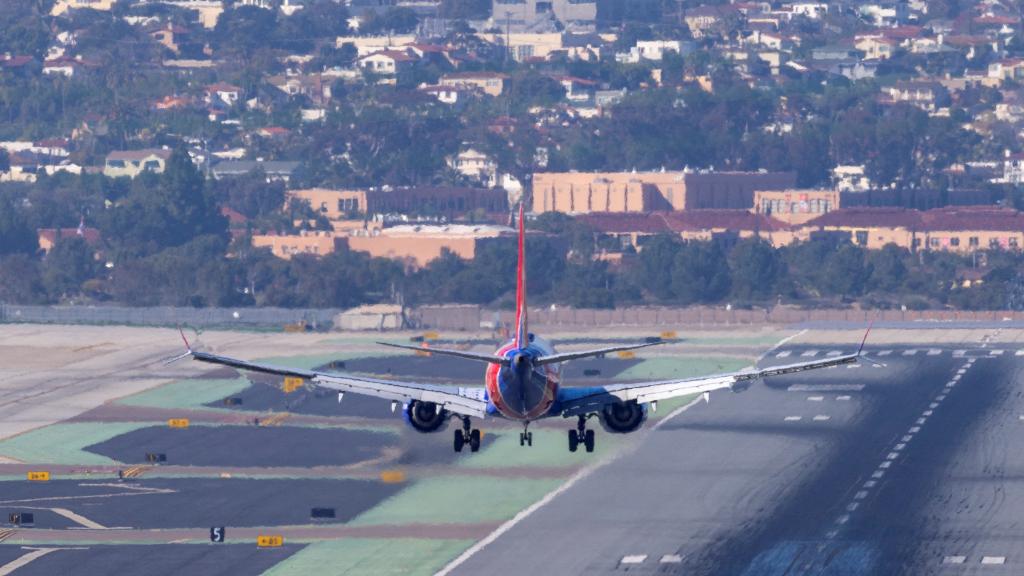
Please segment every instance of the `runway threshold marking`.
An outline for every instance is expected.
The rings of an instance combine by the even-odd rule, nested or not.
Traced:
[[[61,550],[61,548],[39,548],[31,551],[0,567],[0,576],[6,576],[36,560],[46,555],[56,551]]]
[[[965,564],[967,557],[962,555],[951,555],[949,556],[945,556],[942,561],[942,564]]]
[[[828,415],[817,415],[813,417],[814,422],[815,421],[826,421],[830,420],[831,417]]]
[[[1018,350],[1015,352],[1015,356],[1024,356],[1024,349],[1020,349],[1022,350]]]
[[[892,354],[894,350],[888,349],[890,350],[883,350],[878,353],[877,356],[888,356]]]
[[[622,558],[620,562],[622,564],[628,564],[632,565],[637,564],[642,564],[646,559],[648,555],[627,555]]]
[[[1005,350],[997,349],[992,349],[994,350],[990,350],[989,355],[992,356],[999,356],[1003,354]]]
[[[865,388],[865,384],[793,384],[788,387],[786,391],[793,392],[842,392],[861,391]]]
[[[807,399],[809,401],[816,402],[820,402],[824,401],[824,396],[808,396]]]
[[[802,420],[802,416],[786,416],[783,421],[792,422],[798,421]]]
[[[981,559],[981,564],[986,565],[1003,565],[1006,561],[1006,557],[1002,556],[986,556]]]
[[[664,555],[660,558],[659,563],[664,564],[678,564],[682,562],[682,556],[677,554],[672,554],[670,555]]]
[[[804,357],[815,357],[819,352],[819,350],[813,349],[812,350],[808,350],[802,353],[801,356]]]
[[[785,358],[790,356],[791,355],[791,351],[786,350],[788,351],[782,351],[776,354],[776,358]]]
[[[833,350],[826,353],[826,357],[834,357],[842,355],[842,351],[838,350]]]
[[[939,349],[929,349],[927,353],[928,356],[933,356],[940,355],[943,351]]]
[[[910,349],[903,351],[902,355],[905,356],[913,356],[917,354],[918,350],[916,349]]]

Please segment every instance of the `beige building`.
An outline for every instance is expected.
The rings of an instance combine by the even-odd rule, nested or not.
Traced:
[[[471,226],[465,225],[430,226],[408,225],[387,228],[370,235],[348,237],[348,245],[351,250],[366,252],[375,257],[382,257],[401,260],[414,267],[422,267],[440,256],[445,249],[464,259],[474,259],[480,243],[498,241],[514,241],[515,231],[508,227],[489,225]]]
[[[754,201],[753,212],[768,215],[787,224],[802,224],[806,222],[840,207],[840,192],[833,190],[801,189],[769,190],[754,191]]]
[[[344,239],[337,238],[333,232],[325,231],[304,231],[294,235],[277,235],[269,234],[252,236],[252,246],[258,248],[268,247],[275,256],[285,259],[290,259],[294,256],[304,254],[316,256],[321,256],[335,252],[337,241],[344,241]]]
[[[439,81],[440,86],[460,88],[469,87],[473,87],[478,88],[490,96],[496,97],[501,95],[504,90],[505,83],[508,79],[507,75],[500,73],[481,71],[479,72],[450,73],[442,76]]]
[[[102,11],[110,11],[118,0],[57,0],[51,9],[50,14],[53,16],[59,16],[66,13],[70,10],[87,9]]]
[[[560,22],[566,27],[573,28],[585,28],[594,26],[597,16],[597,0],[492,0],[492,22],[494,26],[503,29],[507,27],[519,29],[535,27],[551,17]]]
[[[116,151],[109,153],[104,163],[103,174],[110,178],[125,177],[134,178],[145,172],[162,173],[172,152],[166,149],[144,149],[140,150]]]
[[[795,175],[791,173],[731,172],[620,172],[614,173],[580,172],[534,173],[532,212],[539,213],[556,211],[570,213],[609,212],[643,212],[673,210],[712,209],[751,209],[754,204],[754,190],[772,190],[792,188],[795,183]]]

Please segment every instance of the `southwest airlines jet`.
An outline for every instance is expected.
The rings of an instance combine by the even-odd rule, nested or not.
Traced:
[[[261,373],[289,377],[298,377],[313,385],[338,392],[339,403],[344,393],[349,392],[391,400],[394,411],[401,402],[406,422],[419,432],[430,433],[442,430],[451,418],[458,419],[462,426],[454,431],[454,450],[459,453],[467,444],[473,453],[480,448],[480,430],[472,428],[471,419],[502,418],[521,423],[520,445],[532,445],[532,434],[528,429],[530,423],[545,418],[576,418],[576,427],[568,431],[568,449],[574,452],[581,445],[590,453],[594,448],[594,431],[587,428],[588,419],[596,417],[608,433],[628,433],[639,429],[646,419],[648,407],[655,411],[659,400],[694,394],[706,394],[719,389],[745,390],[752,381],[770,376],[853,363],[860,358],[864,343],[855,354],[762,369],[751,368],[737,372],[694,378],[597,386],[560,387],[560,365],[567,361],[646,347],[654,344],[627,345],[577,352],[557,353],[551,343],[528,331],[527,315],[523,209],[520,205],[519,215],[518,258],[515,336],[491,354],[433,348],[428,349],[431,355],[456,357],[486,363],[483,389],[377,379],[340,373],[297,369],[255,363],[193,350],[186,339],[187,352],[179,357]],[[414,350],[424,350],[413,346],[379,343],[389,346]]]

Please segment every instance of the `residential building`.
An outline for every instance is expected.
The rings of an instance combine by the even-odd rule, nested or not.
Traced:
[[[100,246],[101,235],[98,229],[82,226],[78,228],[45,228],[37,230],[37,238],[40,249],[46,254],[62,239],[82,238],[88,246],[95,248]]]
[[[416,39],[415,35],[391,35],[387,36],[340,36],[335,39],[335,48],[341,48],[346,44],[351,44],[357,49],[357,56],[364,56],[378,52],[390,50],[401,50],[406,46],[416,43]]]
[[[382,50],[361,57],[357,59],[356,64],[365,71],[384,76],[395,76],[407,70],[419,60],[417,56],[409,51],[401,50]]]
[[[832,169],[832,187],[839,192],[868,192],[871,188],[871,183],[865,172],[865,165],[839,165]]]
[[[662,171],[657,172],[581,173],[534,173],[532,211],[538,213],[556,211],[568,213],[611,212],[641,212],[704,209],[750,209],[754,206],[753,196],[755,190],[772,190],[793,188],[795,184],[795,173]]]
[[[497,186],[497,165],[496,160],[481,152],[471,148],[461,152],[455,156],[448,159],[448,165],[462,175],[492,187]]]
[[[621,62],[630,63],[638,63],[643,60],[661,61],[667,52],[674,52],[680,55],[684,55],[693,49],[692,43],[687,43],[677,40],[638,40],[628,53],[616,55],[616,59]]]
[[[685,240],[722,242],[730,244],[741,238],[760,237],[770,241],[779,236],[778,243],[790,243],[793,236],[784,222],[762,214],[756,214],[746,210],[694,210],[681,212],[658,212],[642,214],[624,213],[593,213],[580,216],[580,220],[602,235],[618,239],[622,248],[642,249],[648,237],[667,234],[676,235]]]
[[[883,92],[887,95],[890,101],[896,103],[908,103],[930,112],[949,105],[950,99],[948,92],[940,83],[927,81],[897,81],[894,85],[884,88]]]
[[[502,189],[464,188],[456,187],[412,187],[389,190],[335,190],[320,188],[289,191],[286,196],[286,207],[294,199],[308,202],[314,210],[332,221],[387,214],[420,215],[436,215],[454,219],[468,213],[478,211],[494,214],[505,214],[508,209],[507,192]]]
[[[101,11],[110,11],[117,2],[117,0],[57,0],[52,7],[50,11],[50,16],[60,16],[71,10],[76,10],[87,9]]]
[[[240,100],[242,91],[239,87],[222,82],[218,82],[205,87],[204,92],[205,101],[209,104],[217,102],[232,106]]]
[[[171,150],[165,149],[143,149],[141,150],[113,151],[106,157],[103,170],[104,175],[111,178],[124,177],[134,178],[145,172],[162,173],[166,167],[166,162],[172,154]]]
[[[512,59],[518,62],[528,61],[534,59],[548,59],[553,53],[565,51],[564,36],[561,32],[554,31],[543,33],[477,33],[478,38],[495,45],[505,47]]]
[[[467,88],[465,87],[477,88],[487,95],[495,97],[499,96],[503,93],[505,85],[508,79],[507,75],[500,73],[481,71],[477,72],[449,73],[442,76],[439,80],[439,86],[458,88]]]
[[[234,160],[221,161],[212,167],[212,174],[215,179],[246,175],[259,170],[264,174],[267,182],[281,181],[287,183],[291,178],[293,174],[302,164],[298,161],[265,161],[258,159],[254,161]]]

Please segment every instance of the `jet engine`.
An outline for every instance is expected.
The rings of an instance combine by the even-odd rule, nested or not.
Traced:
[[[634,401],[622,403],[608,404],[599,414],[600,422],[605,430],[610,433],[629,433],[638,429],[646,419],[647,415],[646,405],[640,405]]]
[[[447,411],[433,402],[425,402],[413,400],[404,407],[403,414],[405,421],[416,430],[420,432],[429,433],[439,431],[444,425],[449,417]]]

